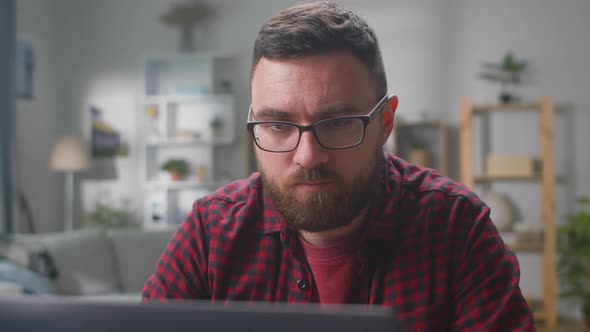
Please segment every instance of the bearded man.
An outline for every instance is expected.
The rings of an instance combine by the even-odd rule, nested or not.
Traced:
[[[315,2],[287,8],[264,23],[255,42],[251,72],[251,99],[247,127],[255,145],[259,171],[248,178],[231,183],[195,202],[192,213],[176,232],[144,288],[143,302],[153,299],[208,299],[212,301],[247,301],[374,304],[392,307],[411,330],[428,331],[528,331],[534,329],[531,311],[519,289],[519,267],[516,257],[503,242],[489,217],[490,210],[475,194],[460,184],[433,171],[384,153],[383,147],[391,133],[398,98],[388,92],[383,62],[375,33],[359,15],[331,2]]]

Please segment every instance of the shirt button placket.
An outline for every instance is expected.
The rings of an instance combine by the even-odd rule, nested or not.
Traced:
[[[299,289],[303,290],[307,289],[309,285],[308,284],[305,280],[299,279],[296,283]]]
[[[301,301],[309,303],[312,301],[312,290],[313,284],[308,278],[309,274],[305,271],[301,271],[300,277],[296,279],[295,283],[297,287],[297,293],[296,297]]]

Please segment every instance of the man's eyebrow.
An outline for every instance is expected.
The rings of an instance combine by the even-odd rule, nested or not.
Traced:
[[[362,114],[363,110],[351,105],[341,105],[339,106],[329,106],[320,108],[316,114],[317,117],[322,118],[326,118],[333,117],[337,115],[353,115]]]
[[[288,112],[283,111],[276,109],[268,107],[264,107],[256,111],[253,110],[254,117],[257,118],[288,118],[289,114]]]

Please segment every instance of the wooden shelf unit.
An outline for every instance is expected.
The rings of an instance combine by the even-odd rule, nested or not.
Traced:
[[[539,309],[535,311],[535,321],[542,321],[547,329],[554,329],[557,323],[556,302],[556,242],[555,219],[555,183],[554,132],[554,105],[551,97],[543,97],[538,102],[528,103],[487,104],[481,105],[473,104],[469,98],[463,98],[461,106],[460,150],[461,154],[461,182],[468,187],[473,188],[475,183],[488,183],[492,181],[539,181],[542,187],[540,204],[541,210],[541,217],[545,232],[543,242],[539,244],[513,244],[513,251],[535,251],[539,250],[542,255],[542,265],[541,269],[542,281],[541,285],[542,289]],[[473,168],[474,153],[473,148],[473,120],[476,115],[495,111],[502,112],[538,112],[539,126],[540,159],[542,163],[542,172],[537,176],[527,177],[517,176],[513,177],[507,176],[500,177],[488,176],[475,176]]]

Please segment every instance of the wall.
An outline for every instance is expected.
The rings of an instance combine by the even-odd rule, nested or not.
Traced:
[[[12,208],[13,194],[11,175],[11,166],[12,142],[14,133],[12,125],[13,119],[12,115],[13,105],[12,95],[14,87],[10,79],[0,80],[0,233],[13,231],[11,221],[13,218]],[[13,0],[0,0],[0,77],[7,78],[13,77],[12,64],[14,60],[15,20],[15,6]]]
[[[56,1],[52,0],[37,1],[33,0],[17,0],[16,5],[16,25],[17,37],[32,43],[36,50],[36,72],[35,85],[36,95],[34,100],[18,100],[15,108],[18,171],[17,175],[20,188],[29,200],[37,232],[44,232],[62,229],[63,193],[60,175],[51,172],[48,168],[48,160],[51,146],[56,136],[56,126],[58,122],[56,103],[57,70],[56,65],[57,50],[56,19]],[[28,231],[25,226],[21,215],[20,231]]]

